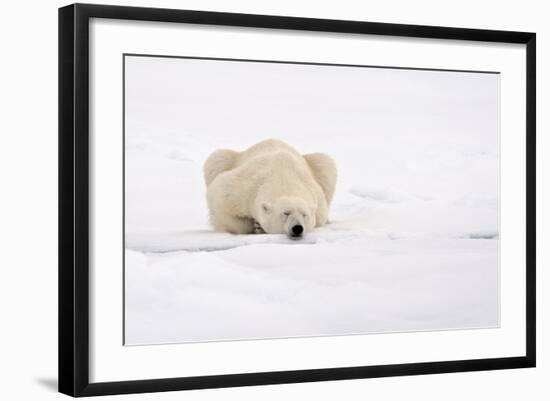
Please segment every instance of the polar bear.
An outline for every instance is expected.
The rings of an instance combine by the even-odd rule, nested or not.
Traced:
[[[216,230],[237,234],[247,234],[257,232],[263,232],[271,234],[285,234],[294,238],[298,238],[327,222],[329,207],[333,197],[337,175],[336,165],[328,155],[321,153],[302,155],[287,144],[277,139],[269,139],[260,142],[242,152],[224,149],[216,151],[209,156],[204,165],[204,177],[207,188],[207,199],[211,224]]]

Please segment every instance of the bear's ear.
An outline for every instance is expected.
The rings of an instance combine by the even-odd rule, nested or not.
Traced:
[[[261,204],[262,209],[265,213],[270,214],[272,210],[272,208],[270,204],[265,202]]]

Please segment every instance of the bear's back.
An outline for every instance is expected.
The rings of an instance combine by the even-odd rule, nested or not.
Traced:
[[[307,163],[301,154],[291,147],[282,141],[275,139],[269,139],[258,143],[242,152],[238,153],[232,170],[240,176],[244,175],[251,178],[258,178],[267,176],[271,176],[275,173],[280,177],[291,175],[300,175],[298,176],[310,175]]]
[[[256,158],[260,156],[267,155],[272,155],[283,152],[289,153],[295,156],[300,156],[300,154],[294,149],[283,141],[275,139],[268,139],[258,143],[254,145],[242,152],[240,152],[237,158],[236,165],[237,166],[241,165]]]

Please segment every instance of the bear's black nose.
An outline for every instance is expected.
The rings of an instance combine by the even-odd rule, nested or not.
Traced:
[[[292,232],[294,236],[298,236],[302,234],[303,232],[303,226],[301,225],[294,225],[292,228]]]

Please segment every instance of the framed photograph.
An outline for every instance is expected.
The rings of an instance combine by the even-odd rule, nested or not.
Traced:
[[[59,391],[74,396],[83,396],[533,367],[535,362],[535,33],[163,9],[76,4],[59,9]]]

